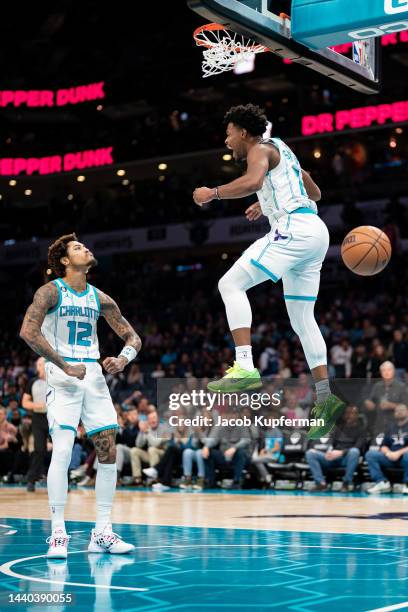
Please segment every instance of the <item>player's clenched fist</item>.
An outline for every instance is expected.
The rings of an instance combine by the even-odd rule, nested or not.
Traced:
[[[78,378],[79,380],[83,380],[85,376],[86,372],[86,368],[85,364],[80,363],[80,364],[73,365],[67,364],[65,368],[64,367],[64,372],[69,376]]]
[[[104,360],[102,364],[104,368],[108,373],[113,374],[123,371],[128,362],[126,358],[122,356],[117,357],[108,357]]]
[[[193,193],[193,198],[195,203],[200,206],[213,200],[215,196],[215,190],[205,187],[201,187],[195,189]]]

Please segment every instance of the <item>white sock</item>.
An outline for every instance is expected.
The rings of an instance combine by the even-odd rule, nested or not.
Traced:
[[[56,424],[52,435],[53,447],[52,457],[47,476],[47,485],[52,526],[52,532],[56,529],[62,529],[65,533],[64,510],[67,498],[68,486],[68,468],[71,460],[74,437],[74,433],[72,430],[62,429]]]
[[[244,369],[249,371],[253,371],[254,367],[252,355],[252,347],[249,345],[244,345],[240,346],[237,346],[235,350],[236,350],[236,362]]]
[[[52,528],[52,532],[58,529],[62,530],[66,533],[64,517],[65,504],[54,504],[50,506],[51,516]]]
[[[95,486],[97,513],[97,517],[95,526],[95,530],[98,534],[105,528],[107,524],[111,523],[111,513],[114,495],[116,490],[117,470],[116,463],[112,464],[104,464],[99,462],[98,465]]]

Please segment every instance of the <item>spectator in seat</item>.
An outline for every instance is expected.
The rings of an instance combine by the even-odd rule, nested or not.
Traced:
[[[368,361],[367,370],[371,378],[378,378],[381,374],[381,368],[382,364],[386,362],[387,358],[385,348],[377,339],[373,339],[373,344],[372,353]]]
[[[173,429],[173,434],[159,462],[153,467],[143,469],[143,473],[156,481],[152,486],[152,491],[165,491],[171,488],[174,468],[181,465],[183,452],[188,448],[190,436],[188,428],[180,426]]]
[[[163,455],[167,446],[170,437],[170,433],[167,425],[160,422],[158,413],[155,411],[148,413],[146,421],[139,421],[139,432],[136,439],[135,447],[130,450],[131,456],[132,474],[136,485],[140,484],[142,480],[142,463],[146,463],[151,467],[155,467]]]
[[[21,423],[22,417],[26,414],[25,410],[19,407],[19,402],[15,399],[10,399],[8,406],[7,415],[7,420],[16,427],[18,428]]]
[[[279,368],[279,357],[278,353],[276,349],[272,347],[266,347],[260,356],[259,362],[259,366],[261,374],[264,377],[277,375]]]
[[[354,473],[356,470],[359,462],[360,456],[365,450],[366,440],[365,428],[359,418],[358,410],[356,406],[348,406],[345,411],[343,418],[333,431],[330,441],[330,448],[326,453],[313,449],[309,449],[306,453],[306,460],[310,467],[316,486],[315,490],[327,490],[327,485],[324,474],[328,468],[345,467],[345,472],[343,480],[342,491],[347,492],[350,490]]]
[[[404,487],[402,491],[404,494],[408,494],[408,406],[404,404],[399,404],[395,410],[395,423],[388,430],[383,440],[380,450],[369,450],[365,456],[372,480],[376,483],[367,492],[372,494],[377,493],[385,493],[391,491],[391,485],[383,473],[382,468],[390,468],[398,466],[403,469],[403,477]]]
[[[3,479],[5,483],[10,484],[15,482],[15,475],[23,475],[27,473],[30,460],[34,447],[34,442],[31,430],[31,416],[26,415],[23,416],[19,425],[14,439],[9,440],[7,451],[9,453],[10,461],[10,468],[7,474]]]
[[[239,490],[242,486],[242,479],[243,471],[250,461],[248,452],[250,448],[252,441],[251,433],[248,427],[243,426],[221,425],[213,426],[202,450],[202,455],[205,461],[206,477],[210,488],[216,487],[215,472],[215,468],[224,468],[230,465],[233,469],[233,483],[231,488]],[[224,416],[228,419],[241,416],[230,412]]]
[[[388,353],[390,360],[394,363],[397,377],[404,381],[408,366],[408,343],[404,339],[403,334],[401,330],[398,329],[393,331],[393,340],[388,349]]]
[[[1,475],[10,473],[13,461],[13,447],[18,443],[17,436],[18,430],[16,426],[8,422],[6,416],[6,409],[4,406],[0,406],[0,471]]]
[[[353,350],[347,338],[343,338],[340,343],[334,345],[330,352],[331,362],[334,367],[335,371],[335,378],[349,378],[351,373],[351,361]]]
[[[136,439],[139,433],[138,420],[138,413],[136,408],[132,408],[125,413],[126,421],[124,427],[119,430],[116,439],[116,460],[118,484],[120,484],[120,480],[123,468],[125,464],[131,464],[131,449],[135,447]],[[135,478],[133,482],[138,485],[141,481],[135,482]]]
[[[183,473],[183,480],[179,487],[183,489],[189,489],[190,487],[196,490],[201,490],[204,488],[205,476],[205,465],[201,450],[205,442],[206,435],[208,434],[208,427],[195,427],[197,428],[192,428],[186,448],[184,448],[182,457]],[[192,479],[193,465],[195,462],[197,466],[197,478],[194,483]]]
[[[259,445],[259,451],[254,453],[252,457],[252,463],[257,471],[261,482],[264,486],[269,486],[272,481],[272,477],[265,464],[272,462],[278,462],[280,457],[281,451],[283,446],[284,438],[282,431],[277,428],[272,428],[267,431],[266,432]]]
[[[365,379],[367,376],[367,372],[368,360],[366,348],[364,344],[358,344],[355,348],[352,355],[351,360],[351,378],[356,379]]]
[[[380,367],[380,371],[382,380],[375,383],[372,387],[368,399],[365,400],[365,405],[367,412],[369,434],[374,435],[386,431],[393,416],[396,406],[401,403],[408,405],[408,394],[407,389],[403,382],[397,379],[395,375],[395,366],[389,361],[385,361]]]
[[[297,384],[294,390],[295,395],[297,399],[298,405],[304,410],[308,410],[313,404],[313,392],[311,384],[308,375],[303,372],[299,374]]]

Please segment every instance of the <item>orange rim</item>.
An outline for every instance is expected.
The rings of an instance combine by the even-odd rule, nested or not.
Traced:
[[[218,42],[213,43],[210,41],[207,42],[199,38],[199,35],[203,32],[228,31],[223,25],[216,23],[208,23],[199,27],[193,32],[193,36],[197,46],[201,46],[210,49],[216,46]],[[243,46],[237,51],[246,51],[244,50],[260,52],[265,51],[265,52],[270,50],[262,45],[255,45],[253,46]],[[231,45],[230,44],[231,48],[236,48],[236,45]]]
[[[226,28],[220,24],[214,23],[208,23],[201,26],[196,29],[193,33],[194,39],[198,46],[204,46],[210,48],[217,43],[208,43],[198,38],[198,35],[205,31],[217,31],[226,30]]]

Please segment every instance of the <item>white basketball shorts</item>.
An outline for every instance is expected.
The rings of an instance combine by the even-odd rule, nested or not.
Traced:
[[[284,216],[274,223],[270,232],[254,243],[243,253],[238,262],[249,274],[257,284],[269,279],[277,283],[282,278],[285,300],[297,300],[316,301],[320,283],[320,273],[329,245],[329,232],[324,222],[313,212],[302,212],[295,212]]]
[[[88,436],[92,435],[105,429],[118,428],[116,412],[100,364],[96,361],[88,361],[84,360],[86,368],[86,374],[83,380],[69,376],[61,369],[50,362],[46,362],[46,369],[47,391],[46,395],[47,415],[50,434],[57,423],[62,429],[71,429],[75,434],[81,419]]]

